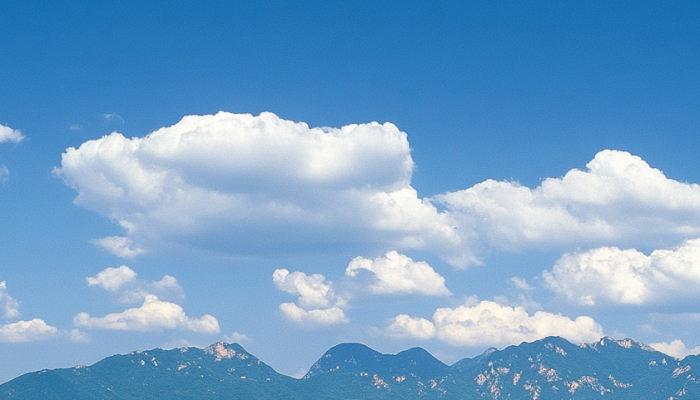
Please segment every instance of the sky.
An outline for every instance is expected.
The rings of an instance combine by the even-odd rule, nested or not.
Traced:
[[[0,8],[0,383],[39,369],[92,364],[109,355],[159,347],[205,346],[219,341],[236,342],[283,374],[301,376],[330,346],[358,341],[386,354],[421,346],[448,364],[498,348],[557,334],[575,343],[597,341],[600,337],[633,338],[676,357],[700,353],[700,172],[697,155],[700,146],[700,5],[696,2],[321,2],[73,2],[69,4],[5,1]]]

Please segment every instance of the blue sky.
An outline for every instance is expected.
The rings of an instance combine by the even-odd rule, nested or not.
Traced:
[[[700,291],[700,172],[696,166],[700,141],[700,6],[693,2],[566,2],[430,3],[416,2],[262,2],[243,3],[101,2],[62,4],[3,2],[0,6],[0,358],[0,382],[32,370],[92,363],[108,355],[142,349],[236,341],[281,372],[298,376],[330,347],[341,342],[361,342],[386,353],[420,345],[448,363],[498,347],[555,334],[575,341],[593,341],[603,335],[635,338],[676,356],[700,352]]]

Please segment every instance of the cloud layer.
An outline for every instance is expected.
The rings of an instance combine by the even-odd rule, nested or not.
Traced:
[[[552,270],[543,272],[543,277],[548,288],[568,300],[582,305],[617,304],[640,305],[656,303],[665,303],[683,300],[700,298],[697,288],[700,287],[700,239],[687,240],[680,246],[674,249],[655,250],[648,256],[634,249],[623,250],[616,247],[603,247],[580,253],[567,254],[557,261]]]
[[[503,346],[536,340],[549,336],[560,336],[574,342],[594,341],[604,336],[602,327],[590,317],[580,316],[573,320],[560,314],[538,311],[530,315],[520,306],[513,307],[502,305],[492,301],[479,301],[472,297],[464,305],[454,308],[438,308],[433,315],[432,321],[425,319],[401,314],[392,319],[389,325],[383,332],[390,337],[407,337],[421,339],[429,339],[436,338],[454,346]]]

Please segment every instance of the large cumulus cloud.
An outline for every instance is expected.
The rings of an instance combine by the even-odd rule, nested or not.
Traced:
[[[629,305],[639,305],[660,304],[700,298],[697,288],[700,287],[700,238],[686,241],[675,249],[658,249],[647,255],[635,249],[622,249],[615,247],[601,247],[584,252],[567,254],[557,261],[551,271],[544,271],[543,277],[548,288],[567,300],[587,306],[616,304]]]
[[[668,178],[659,170],[651,167],[641,158],[622,151],[605,150],[598,153],[586,166],[586,170],[571,169],[563,178],[547,178],[534,190],[512,182],[487,180],[468,189],[436,196],[435,200],[444,205],[460,227],[476,236],[480,245],[501,250],[515,250],[533,248],[562,248],[590,245],[631,244],[635,245],[655,243],[664,239],[677,240],[700,236],[700,186],[676,181]]]
[[[127,138],[117,133],[83,143],[79,148],[70,148],[63,154],[61,166],[54,171],[79,193],[74,203],[94,210],[118,223],[136,246],[151,245],[157,240],[176,241],[228,251],[253,254],[358,245],[370,247],[377,243],[398,244],[403,247],[450,246],[459,242],[459,237],[430,202],[420,199],[410,185],[413,163],[406,135],[390,123],[350,125],[339,128],[309,128],[306,124],[284,120],[269,112],[257,116],[221,112],[215,115],[189,116],[172,126],[160,129],[142,138]]]
[[[672,180],[640,158],[623,151],[601,150],[583,170],[573,169],[560,178],[546,178],[534,190],[514,182],[488,180],[462,190],[423,199],[411,185],[413,166],[407,135],[391,123],[354,124],[338,128],[311,128],[304,123],[284,120],[269,112],[258,116],[220,112],[214,115],[188,116],[173,126],[162,128],[142,138],[127,138],[117,132],[66,150],[55,173],[78,192],[75,203],[90,208],[118,223],[124,230],[124,237],[108,237],[94,242],[122,257],[134,257],[163,243],[178,243],[237,254],[262,254],[342,249],[360,252],[418,249],[431,251],[457,267],[480,262],[479,255],[488,250],[509,251],[545,248],[570,251],[580,247],[609,246],[635,246],[677,242],[700,236],[700,186]]]

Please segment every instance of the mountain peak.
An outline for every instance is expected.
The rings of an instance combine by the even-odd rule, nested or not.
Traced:
[[[599,348],[606,347],[614,345],[627,349],[633,349],[631,348],[639,349],[647,351],[657,351],[657,350],[649,346],[642,343],[629,338],[621,339],[617,340],[607,336],[605,336],[596,342],[588,343],[581,343],[579,347],[584,348],[589,348],[595,350],[599,350]]]
[[[216,361],[220,361],[224,359],[228,359],[236,357],[241,360],[251,358],[251,355],[244,350],[241,346],[235,343],[231,344],[224,342],[218,342],[207,347],[203,350],[205,354],[213,355]]]

